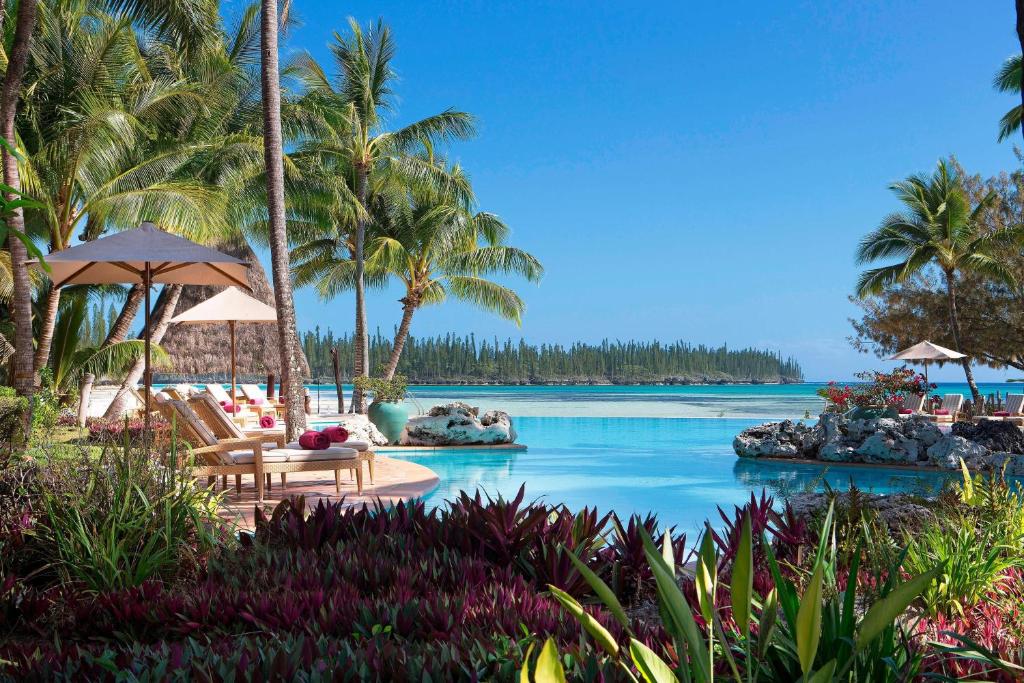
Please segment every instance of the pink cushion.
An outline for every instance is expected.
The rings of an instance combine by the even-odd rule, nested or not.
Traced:
[[[948,409],[936,409],[934,412],[935,415],[949,415],[950,413]]]
[[[262,398],[256,398],[254,399],[249,399],[249,404],[252,405],[263,405],[264,401]]]
[[[242,411],[242,407],[228,402],[225,402],[222,406],[225,411],[231,414],[237,414]]]
[[[322,433],[327,436],[331,443],[339,443],[347,441],[349,434],[345,428],[339,425],[334,426],[329,426],[322,430]]]
[[[299,441],[300,446],[306,450],[323,450],[330,447],[330,439],[323,433],[315,431],[307,431],[300,436]]]
[[[899,410],[899,414],[904,415],[910,415],[914,413],[915,412],[911,409],[907,408],[903,408]]]
[[[263,415],[259,420],[260,428],[266,429],[273,428],[276,424],[276,420],[273,416],[269,415]]]

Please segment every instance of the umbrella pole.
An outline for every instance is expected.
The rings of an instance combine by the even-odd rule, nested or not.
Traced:
[[[233,407],[237,401],[236,394],[236,350],[235,327],[235,320],[228,321],[230,336],[230,353],[231,357],[230,362],[231,384],[231,398]],[[238,414],[233,412],[233,415]]]
[[[148,260],[145,264],[143,281],[145,296],[145,309],[144,372],[144,381],[145,389],[144,402],[144,433],[147,440],[150,428],[151,378],[151,336],[150,291],[152,280],[151,264]]]

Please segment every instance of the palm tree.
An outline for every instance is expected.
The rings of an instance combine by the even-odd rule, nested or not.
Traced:
[[[895,257],[903,260],[897,263],[867,270],[862,273],[857,283],[856,294],[863,298],[904,282],[929,266],[935,266],[940,271],[945,284],[950,328],[957,352],[964,348],[957,308],[957,277],[964,273],[976,273],[1013,287],[1016,279],[1000,257],[1001,252],[1022,239],[1024,230],[1021,226],[985,231],[981,226],[980,216],[996,201],[996,193],[989,193],[972,210],[960,177],[941,159],[932,176],[915,175],[890,187],[905,206],[905,211],[891,214],[884,219],[880,227],[863,238],[857,251],[857,263],[864,264]],[[974,402],[977,406],[981,400],[969,359],[965,357],[962,363]]]
[[[335,82],[309,57],[297,61],[293,68],[307,89],[303,102],[307,108],[321,113],[320,134],[306,146],[320,158],[326,168],[339,168],[348,195],[355,199],[352,252],[356,312],[354,330],[355,352],[354,376],[369,375],[369,354],[365,300],[366,275],[365,252],[367,227],[370,221],[370,206],[381,176],[399,176],[409,183],[448,184],[448,179],[439,167],[409,153],[443,141],[468,138],[475,132],[472,117],[464,112],[448,110],[392,131],[384,130],[383,115],[391,110],[395,75],[391,66],[395,48],[390,29],[380,21],[365,32],[354,19],[350,19],[350,37],[335,34],[331,48],[338,71]],[[357,389],[353,394],[352,405],[355,412],[366,412],[366,399]]]
[[[35,29],[36,0],[25,0],[18,3],[14,33],[0,95],[0,133],[6,142],[2,151],[4,183],[16,193],[21,190],[17,158],[12,152],[17,146],[15,121],[32,34]],[[18,393],[29,399],[25,417],[26,425],[30,422],[36,378],[33,366],[33,343],[31,309],[32,288],[27,265],[27,248],[18,238],[8,236],[12,282],[12,311],[15,328],[14,332],[15,350],[12,365],[12,385]],[[18,207],[7,220],[8,229],[25,233],[24,216]],[[8,194],[8,200],[16,199],[14,194]]]
[[[543,268],[536,258],[524,251],[504,244],[509,229],[497,216],[484,212],[473,212],[470,204],[436,188],[419,187],[388,197],[382,197],[371,213],[373,219],[367,259],[367,273],[376,285],[389,275],[399,280],[406,291],[401,300],[403,313],[384,373],[388,380],[395,374],[414,314],[422,306],[443,303],[449,296],[467,302],[519,324],[526,305],[513,290],[487,279],[490,274],[518,274],[535,283],[541,279]],[[295,268],[297,284],[314,284],[322,297],[328,298],[355,285],[354,258],[340,259],[332,244],[314,241],[296,250],[299,258]],[[450,170],[438,165],[462,187],[469,187],[468,179],[458,165]]]
[[[1021,87],[1024,76],[1024,70],[1022,70],[1022,57],[1019,53],[1006,60],[994,79],[993,85],[998,91],[1015,94],[1021,97]],[[1021,129],[1022,117],[1022,106],[1019,102],[1001,118],[999,128],[999,142],[1003,141],[1015,134]]]
[[[90,344],[83,338],[84,326],[87,311],[89,287],[83,287],[69,294],[61,301],[61,310],[56,323],[53,346],[54,350],[49,365],[55,388],[61,395],[69,395],[76,391],[79,383],[87,373],[99,376],[120,376],[133,364],[143,351],[144,342],[138,339],[124,340],[109,344]],[[153,346],[153,356],[157,364],[166,363],[170,357],[158,346]]]
[[[209,142],[182,138],[170,123],[194,117],[193,111],[216,93],[168,74],[153,75],[156,65],[149,65],[128,18],[93,13],[78,5],[43,5],[24,86],[31,92],[18,119],[18,132],[26,153],[18,168],[25,189],[44,199],[44,207],[26,212],[26,230],[45,239],[52,253],[67,248],[80,225],[84,224],[80,239],[94,239],[107,229],[133,227],[148,219],[163,227],[204,241],[227,232],[221,189],[196,176],[180,173]],[[47,362],[59,307],[60,289],[49,288],[37,338],[34,368],[38,372]]]
[[[285,213],[283,150],[281,119],[281,97],[278,52],[278,9],[276,0],[261,0],[261,35],[262,57],[261,74],[264,148],[271,257],[277,315],[281,370],[287,392],[286,435],[291,440],[305,425],[305,419],[301,375],[297,356],[298,346],[294,305],[292,290]]]

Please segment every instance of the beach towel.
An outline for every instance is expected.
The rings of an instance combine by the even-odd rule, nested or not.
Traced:
[[[339,425],[335,426],[330,426],[321,431],[322,433],[327,436],[332,443],[342,443],[348,440],[349,434],[345,428]]]
[[[299,443],[302,448],[308,450],[323,450],[330,447],[330,439],[323,433],[315,431],[307,431],[300,436]]]

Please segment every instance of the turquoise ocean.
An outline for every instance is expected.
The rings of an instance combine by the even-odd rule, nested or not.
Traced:
[[[428,466],[440,476],[440,485],[425,498],[430,505],[440,505],[463,490],[510,496],[525,484],[528,498],[541,498],[577,509],[587,506],[623,514],[656,512],[662,520],[691,532],[698,530],[706,519],[718,520],[717,506],[727,509],[765,490],[777,499],[794,492],[823,489],[826,481],[834,488],[847,488],[851,481],[864,490],[876,492],[906,491],[934,494],[951,475],[931,471],[758,462],[736,458],[730,443],[740,430],[767,420],[816,416],[824,403],[815,393],[821,384],[787,385],[640,386],[411,386],[410,407],[414,412],[442,402],[463,401],[484,410],[499,409],[509,412],[526,451],[461,450],[402,456]],[[325,413],[335,408],[334,385],[312,385],[313,408]],[[984,394],[1024,391],[1023,384],[982,384]],[[966,384],[941,384],[935,393],[969,393]]]

